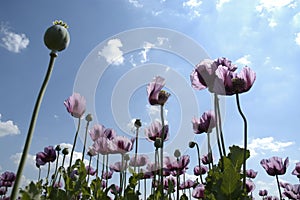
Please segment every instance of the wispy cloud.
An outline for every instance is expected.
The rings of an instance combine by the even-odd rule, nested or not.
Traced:
[[[232,0],[219,0],[218,2],[217,0],[216,8],[217,10],[221,10],[224,4],[229,2]]]
[[[260,0],[259,3],[259,4],[256,8],[257,11],[260,12],[271,12],[286,6],[290,7],[294,7],[295,6],[294,2],[295,4],[294,0],[271,0],[273,1],[267,0]]]
[[[128,2],[134,6],[134,7],[141,8],[143,7],[143,3],[142,5],[138,0],[129,0]]]
[[[248,145],[248,147],[250,151],[251,156],[254,156],[259,154],[265,154],[265,152],[270,151],[275,152],[284,151],[286,147],[288,147],[294,144],[294,142],[289,141],[287,142],[275,141],[273,137],[267,137],[263,138],[257,138],[252,140]]]
[[[0,115],[0,137],[3,137],[9,135],[15,135],[20,134],[20,131],[17,125],[15,125],[13,121],[10,120],[6,121],[1,121],[1,113]]]
[[[121,41],[122,40],[115,38],[117,39],[112,39],[108,41],[106,46],[98,53],[99,55],[104,57],[109,64],[119,65],[123,63],[124,61],[123,53],[121,49],[120,49],[123,45]]]
[[[156,44],[153,44],[149,42],[144,42],[143,49],[145,50],[143,50],[139,53],[142,57],[141,63],[144,63],[148,61],[147,54],[150,49],[156,46],[154,45]]]
[[[250,57],[249,53],[248,55],[244,55],[244,56],[236,60],[236,63],[239,64],[243,65],[248,66],[252,63],[251,62],[249,58],[250,58]]]
[[[1,41],[0,45],[9,51],[14,53],[18,53],[22,51],[20,50],[26,49],[29,44],[29,40],[25,34],[23,33],[17,33],[10,31],[8,27],[3,23],[1,23],[0,26],[0,33]]]
[[[199,17],[200,16],[200,12],[199,9],[202,3],[202,1],[200,0],[189,0],[182,3],[183,7],[188,8],[190,10],[189,14],[191,18],[192,19],[196,17]]]

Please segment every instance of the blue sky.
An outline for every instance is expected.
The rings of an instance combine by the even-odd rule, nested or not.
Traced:
[[[49,60],[49,51],[43,43],[44,32],[56,18],[68,23],[71,39],[69,47],[58,55],[53,73],[42,104],[27,164],[24,173],[24,181],[38,177],[34,168],[34,155],[46,146],[64,143],[66,145],[72,144],[77,122],[66,112],[63,102],[74,91],[89,94],[94,105],[88,105],[87,112],[95,114],[93,123],[101,123],[108,127],[115,128],[118,133],[133,136],[128,127],[131,118],[141,118],[145,127],[157,117],[157,109],[148,105],[146,97],[146,85],[154,74],[166,76],[166,87],[172,94],[166,108],[166,119],[170,126],[171,137],[169,145],[176,144],[176,139],[193,137],[191,124],[181,123],[190,120],[183,108],[189,109],[188,113],[198,116],[212,107],[210,94],[206,91],[196,91],[184,88],[189,85],[189,76],[195,64],[205,57],[216,58],[224,56],[229,58],[241,68],[246,65],[256,71],[257,79],[252,89],[247,93],[241,95],[241,103],[249,122],[249,146],[252,156],[247,165],[260,173],[255,180],[256,185],[255,196],[260,188],[272,190],[276,184],[274,179],[266,175],[259,163],[261,159],[277,156],[290,158],[290,165],[286,175],[280,178],[284,181],[297,182],[297,178],[290,175],[295,165],[299,160],[299,139],[296,125],[299,121],[298,91],[299,77],[298,57],[300,53],[300,22],[299,1],[287,0],[216,0],[211,1],[189,0],[158,0],[154,1],[138,0],[112,0],[108,1],[92,0],[87,2],[61,1],[42,2],[38,1],[2,1],[0,11],[0,60],[1,64],[0,83],[1,87],[0,122],[0,172],[7,170],[16,170],[18,161],[25,139],[34,103],[47,68]],[[233,144],[242,144],[242,120],[238,114],[234,97],[222,98],[223,105],[225,142],[227,147]],[[152,151],[152,145],[141,139],[141,152],[148,153]],[[94,63],[98,73],[83,74],[89,62]],[[193,165],[196,158],[194,150],[185,149],[191,156]],[[78,157],[82,148],[82,139],[77,145]],[[193,99],[183,98],[182,91],[186,91]],[[199,142],[204,143],[205,135],[194,138]],[[128,118],[120,109],[125,109]],[[131,90],[125,88],[121,86],[130,86]],[[179,132],[183,126],[185,132]],[[202,48],[204,52],[197,52]]]

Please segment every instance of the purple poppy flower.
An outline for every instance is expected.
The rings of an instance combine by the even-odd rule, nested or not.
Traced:
[[[194,187],[197,183],[189,179],[190,180],[187,180],[181,184],[179,185],[179,189],[188,189]]]
[[[192,194],[193,197],[197,199],[204,198],[204,194],[205,188],[203,184],[200,184],[194,188]]]
[[[153,175],[152,171],[148,171],[144,169],[140,169],[139,173],[142,173],[143,175],[144,176],[140,179],[149,179],[153,177]]]
[[[117,136],[112,140],[111,140],[114,147],[113,148],[112,154],[124,154],[129,152],[133,149],[134,141],[135,143],[135,138],[132,138],[130,139],[124,136]]]
[[[137,157],[135,161],[135,156],[132,156],[130,160],[129,165],[132,166],[139,167],[144,166],[148,163],[149,159],[147,155],[137,155]]]
[[[111,171],[104,172],[101,177],[103,178],[101,179],[107,180],[112,178],[113,172],[114,171],[109,170]]]
[[[208,169],[206,166],[201,165],[201,167],[200,169],[198,165],[194,167],[194,175],[199,176],[199,175],[203,175],[207,173]]]
[[[162,138],[162,126],[160,122],[158,121],[153,121],[155,122],[151,123],[150,127],[146,127],[145,130],[145,134],[147,138],[148,141],[152,141],[155,142],[157,138]],[[169,136],[168,127],[168,125],[165,125],[164,128],[164,141],[168,140]]]
[[[297,162],[295,167],[293,171],[292,170],[292,175],[296,175],[299,179],[300,177],[300,162]]]
[[[299,200],[300,198],[300,184],[293,185],[288,183],[286,184],[284,184],[284,190],[283,195],[287,197],[288,199]]]
[[[232,61],[231,61],[224,57],[220,57],[222,58],[218,58],[215,62],[219,67],[220,65],[223,66],[227,67],[229,71],[235,71],[237,68],[237,66],[232,64]]]
[[[193,129],[195,134],[200,134],[204,132],[208,133],[212,132],[212,129],[216,126],[216,122],[215,115],[213,111],[207,111],[203,113],[200,119],[194,118],[192,119]]]
[[[3,173],[2,173],[0,177],[0,187],[11,187],[16,178],[16,175],[12,172],[7,171]]]
[[[247,193],[253,192],[255,188],[255,185],[253,181],[248,179],[247,181],[246,179],[246,189]]]
[[[224,95],[231,95],[239,93],[243,93],[249,91],[252,86],[253,85],[256,78],[256,73],[248,67],[244,67],[239,74],[236,73],[229,70],[225,67],[220,67],[216,70],[216,74],[219,80],[224,83],[223,84],[225,89],[225,91],[218,90],[217,94]]]
[[[278,175],[282,175],[286,173],[286,168],[287,168],[289,164],[289,161],[288,156],[285,160],[283,164],[282,159],[283,158],[276,157],[272,157],[268,159],[262,159],[260,163],[262,166],[266,171],[268,175],[273,176]]]
[[[81,118],[84,113],[86,109],[86,102],[85,98],[78,93],[73,93],[73,95],[69,97],[69,98],[64,101],[64,104],[67,110],[73,117],[77,118]]]
[[[170,171],[173,176],[180,175],[184,173],[187,168],[188,170],[188,165],[190,161],[190,156],[188,155],[184,155],[180,157],[178,161],[175,158],[167,156],[164,159],[164,167]]]
[[[159,76],[157,76],[153,78],[152,82],[149,83],[147,87],[147,91],[149,103],[152,105],[164,105],[170,95],[170,94],[162,90],[160,90],[164,87],[165,83],[165,79]]]
[[[104,137],[100,137],[93,143],[92,148],[96,149],[95,150],[95,151],[102,155],[112,154],[112,153],[116,151],[116,145],[112,142],[114,141],[107,139],[109,138]]]
[[[48,162],[54,162],[56,159],[56,152],[54,148],[52,147],[54,146],[49,146],[44,148],[44,152],[38,152],[36,155],[36,166],[37,166],[40,167],[38,166],[44,165]]]
[[[202,156],[204,157],[201,158],[201,160],[204,165],[208,165],[208,164],[212,163],[213,160],[211,160],[213,158],[212,157],[213,156],[209,156],[210,155],[206,154]],[[211,159],[210,158],[211,157],[211,158]]]
[[[99,124],[95,124],[91,130],[89,130],[90,138],[91,136],[92,141],[96,141],[99,137],[104,137],[105,126],[104,128],[104,126]]]
[[[248,170],[246,170],[246,175],[248,178],[252,178],[253,179],[256,177],[258,172],[256,172],[252,169]]]
[[[267,196],[268,195],[268,191],[264,189],[265,190],[259,190],[259,196]]]
[[[177,183],[176,178],[172,176],[169,176],[163,179],[163,185],[165,190],[168,190],[171,185],[175,188],[175,187]],[[173,190],[174,192],[174,190],[173,188]]]
[[[217,76],[216,74],[216,70],[221,67],[223,67],[228,70],[230,71],[234,71],[238,68],[236,66],[231,64],[231,61],[226,58],[222,57],[223,58],[218,58],[217,60],[205,59],[195,66],[195,68],[192,72],[190,76],[190,81],[191,79],[192,86],[194,89],[201,90],[207,88],[210,92],[217,93],[221,93],[218,91],[224,91],[224,85]]]
[[[123,165],[122,167],[122,162],[118,161],[119,162],[116,162],[110,165],[109,167],[111,171],[118,172],[125,171],[127,169],[127,165],[125,161],[123,164]]]
[[[98,172],[91,167],[91,166],[86,166],[87,175],[88,174],[92,176],[93,176]]]

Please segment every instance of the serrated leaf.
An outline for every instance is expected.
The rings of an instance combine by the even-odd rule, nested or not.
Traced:
[[[236,146],[234,145],[230,147],[229,146],[230,152],[228,155],[228,157],[231,161],[235,169],[235,171],[239,171],[240,170],[244,160],[244,149],[239,147],[240,146]],[[247,160],[250,156],[250,154],[249,150],[247,150],[246,154],[246,158]]]
[[[239,184],[238,183],[240,180],[240,174],[237,172],[236,171],[231,161],[231,160],[226,157],[223,158],[224,166],[224,170],[222,174],[221,190],[223,194],[227,195],[225,196],[230,196],[236,189]]]

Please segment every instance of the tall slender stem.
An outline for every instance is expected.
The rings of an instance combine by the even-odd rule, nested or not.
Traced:
[[[96,170],[97,177],[99,177],[99,158],[100,154],[98,152],[97,157]]]
[[[134,171],[136,172],[137,159],[138,147],[138,135],[139,127],[137,127],[136,130],[136,138],[135,136],[136,140],[135,138],[136,145],[135,150],[135,159],[134,162],[135,160],[134,165]]]
[[[58,152],[57,155],[58,153],[56,160],[55,172],[54,173],[52,179],[52,184],[50,185],[54,186],[57,176],[58,163],[60,152],[61,151],[56,151]]]
[[[278,180],[278,175],[274,175],[276,176],[277,185],[279,193],[280,199],[280,200],[284,199],[282,197],[282,195],[280,187],[279,178]]]
[[[87,121],[87,123],[85,133],[84,142],[82,156],[82,162],[84,160],[85,150],[86,146],[87,134],[90,121]]]
[[[109,154],[107,154],[106,157],[106,189],[108,186],[108,179],[109,181],[108,176],[108,164]]]
[[[196,147],[198,156],[198,163],[199,169],[201,172],[201,164],[200,155],[201,157],[199,147],[197,143],[195,142]],[[203,181],[202,174],[200,171],[200,178],[201,184],[203,184]]]
[[[57,56],[56,52],[51,52],[50,55],[50,59],[48,69],[45,78],[41,87],[36,101],[28,131],[27,136],[24,147],[19,166],[17,171],[16,178],[12,191],[11,195],[11,199],[15,199],[17,198],[18,188],[21,181],[21,179],[24,167],[26,162],[27,154],[28,154],[32,139],[38,115],[41,103],[45,92],[52,73],[54,64],[54,61]]]
[[[217,140],[218,148],[220,156],[221,162],[222,162],[222,166],[223,166],[222,151],[220,139],[220,136],[218,123],[217,122],[216,124],[216,130]],[[214,102],[214,110],[216,119],[216,123],[218,120],[218,115],[217,108],[218,110],[217,105],[217,99],[215,95]]]
[[[62,162],[62,166],[61,164],[62,168],[64,165],[66,155],[64,154]],[[61,179],[61,173],[59,176],[58,185],[60,183]]]
[[[246,190],[246,164],[247,148],[247,120],[241,109],[239,98],[238,92],[236,95],[236,100],[239,113],[241,116],[244,122],[244,155],[243,172],[243,189]]]
[[[144,180],[144,200],[146,200],[146,192],[147,194],[146,189],[146,177]]]
[[[69,168],[71,168],[72,164],[73,153],[74,153],[75,148],[78,135],[80,127],[81,118],[78,118],[78,126],[76,131],[74,140],[71,153],[70,158]]]
[[[162,137],[161,141],[161,145],[160,160],[160,180],[161,190],[161,194],[162,196],[164,192],[163,189],[163,156],[164,142],[165,134],[164,119],[164,115],[163,111],[164,113],[163,105],[161,105],[161,107],[159,108],[161,108],[160,112],[161,116],[162,130],[161,130],[162,132],[161,137]]]
[[[88,167],[87,178],[87,185],[89,181],[90,172],[90,168],[91,164],[92,156],[90,156]]]
[[[219,99],[217,94],[215,94],[216,104],[217,104],[216,106],[218,118],[217,116],[217,122],[216,122],[218,126],[219,129],[221,142],[223,154],[224,156],[226,155],[226,151],[224,139],[222,128],[222,122],[220,108]]]

